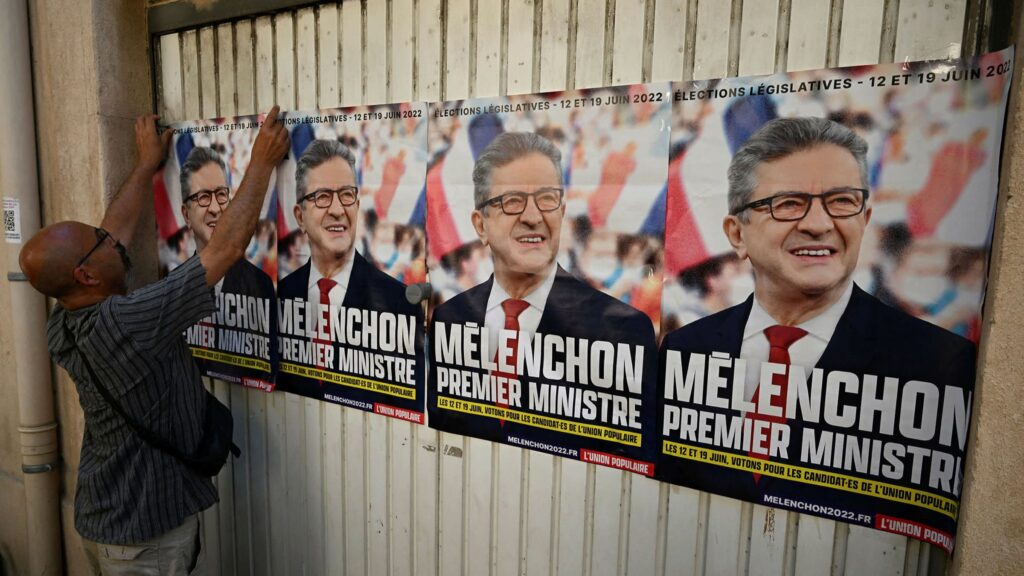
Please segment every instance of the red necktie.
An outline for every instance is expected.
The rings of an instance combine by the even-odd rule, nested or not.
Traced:
[[[790,356],[788,348],[808,333],[804,330],[796,327],[776,325],[765,329],[764,333],[770,345],[768,362],[790,366]],[[788,367],[784,374],[773,374],[773,384],[779,387],[779,394],[770,399],[770,405],[778,409],[782,412],[781,416],[764,415],[753,412],[747,414],[747,418],[753,421],[763,421],[779,423],[786,423],[785,411],[788,388]],[[754,452],[752,443],[749,456],[765,460],[770,459],[766,453]],[[760,387],[755,390],[752,400],[756,407],[758,402]],[[755,484],[759,481],[760,474],[754,473]]]
[[[508,345],[511,349],[511,353],[508,357],[508,365],[513,367],[513,373],[506,373],[499,371],[494,372],[495,377],[506,377],[500,384],[501,388],[496,405],[504,408],[508,406],[507,402],[499,399],[507,394],[508,379],[516,378],[515,370],[517,365],[519,320],[519,315],[529,307],[529,303],[523,300],[509,298],[500,303],[505,315],[504,329],[514,331],[516,335],[508,340]],[[495,363],[497,363],[500,350],[496,350],[495,357]],[[499,419],[499,423],[503,426],[505,420]]]
[[[338,283],[331,278],[322,278],[317,281],[317,285],[320,292],[320,304],[326,307],[330,305],[330,300],[329,293]],[[321,316],[319,320],[325,322],[325,329],[322,331],[327,334],[331,334],[330,313],[328,312],[325,316]],[[330,344],[330,339],[326,340],[318,339],[315,341],[325,344]],[[326,369],[328,366],[321,365],[317,367]],[[323,381],[320,381],[321,386],[323,386]]]

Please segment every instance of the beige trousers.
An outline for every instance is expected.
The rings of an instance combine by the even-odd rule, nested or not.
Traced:
[[[179,526],[158,537],[142,543],[130,545],[114,545],[97,543],[86,540],[86,553],[95,572],[104,576],[138,575],[169,576],[203,575],[208,574],[204,565],[205,554],[200,513],[189,517]]]

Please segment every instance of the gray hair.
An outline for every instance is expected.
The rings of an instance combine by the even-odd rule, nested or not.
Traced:
[[[506,132],[494,138],[477,159],[473,171],[474,197],[474,205],[479,206],[488,199],[491,183],[491,177],[494,169],[502,167],[520,158],[532,153],[540,154],[548,158],[555,167],[559,180],[559,186],[563,185],[563,178],[561,164],[561,153],[550,140],[531,132]]]
[[[226,163],[218,152],[212,148],[208,147],[195,147],[190,151],[180,169],[180,183],[182,200],[192,194],[191,185],[191,175],[208,164],[213,163],[217,164],[223,172],[226,180],[228,175]]]
[[[734,155],[728,169],[728,203],[730,215],[749,202],[757,183],[755,170],[762,163],[780,159],[796,152],[807,150],[822,144],[832,144],[843,148],[850,152],[858,164],[862,187],[868,188],[868,173],[866,157],[868,147],[865,141],[849,128],[828,119],[813,117],[779,118],[768,122],[755,132]],[[739,213],[740,219],[746,221],[747,213]]]
[[[337,140],[319,139],[311,142],[306,148],[297,162],[296,173],[296,199],[300,198],[306,194],[307,180],[309,171],[321,165],[334,158],[340,158],[346,161],[355,175],[355,157],[349,148]]]

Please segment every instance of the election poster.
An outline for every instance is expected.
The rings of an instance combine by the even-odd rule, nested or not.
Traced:
[[[429,111],[430,163],[427,174],[428,269],[433,291],[431,303],[431,377],[428,386],[429,424],[435,428],[649,475],[653,474],[656,370],[656,332],[660,315],[661,261],[671,105],[667,83],[435,103]]]
[[[291,150],[277,170],[276,187],[280,208],[277,212],[281,365],[277,385],[281,390],[422,424],[424,420],[424,306],[406,299],[406,285],[421,283],[426,279],[424,222],[427,157],[426,104],[396,104],[283,114],[291,139]]]
[[[157,223],[160,272],[162,276],[205,248],[243,178],[261,120],[260,115],[181,122],[168,127],[173,133],[169,157],[154,179],[154,205]],[[203,375],[268,391],[273,390],[278,363],[277,310],[274,284],[277,278],[276,189],[268,191],[256,231],[242,259],[235,264],[215,287],[217,312],[187,330],[184,336]]]
[[[965,449],[972,414],[976,353],[996,200],[1002,132],[1013,54],[1008,50],[971,59],[900,63],[677,84],[673,85],[672,144],[669,173],[660,366],[658,477],[669,482],[735,498],[913,537],[952,553],[963,481]]]

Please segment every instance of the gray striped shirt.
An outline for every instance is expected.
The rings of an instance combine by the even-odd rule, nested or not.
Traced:
[[[218,498],[211,480],[197,475],[178,460],[143,441],[95,388],[78,351],[87,355],[90,365],[125,411],[139,423],[186,453],[193,451],[202,434],[205,400],[200,374],[181,333],[188,327],[216,311],[215,303],[198,256],[194,256],[162,280],[124,296],[114,296],[88,307],[68,312],[57,304],[48,321],[48,346],[53,357],[74,379],[86,422],[75,499],[75,527],[83,537],[105,544],[133,544],[154,538],[180,525],[187,517],[214,504]],[[62,324],[66,321],[75,342],[69,342]]]

